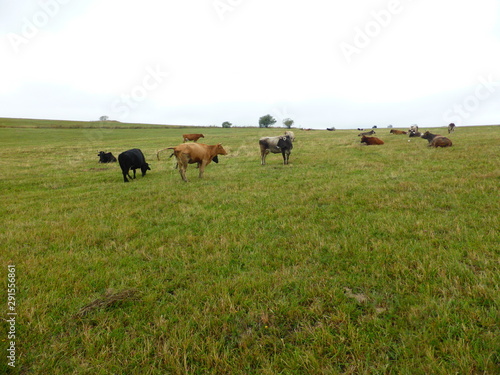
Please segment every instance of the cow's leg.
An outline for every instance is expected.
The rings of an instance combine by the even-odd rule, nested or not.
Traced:
[[[282,156],[283,154],[283,165],[287,165],[288,163],[288,156],[285,150],[284,149],[281,153]]]
[[[129,182],[127,178],[127,175],[128,173],[124,171],[122,171],[123,176],[124,180],[124,182]]]
[[[184,164],[179,163],[179,172],[183,181],[188,182],[188,181],[186,177],[186,171],[187,165],[182,165]]]
[[[129,179],[133,179],[131,175],[130,174],[130,169],[129,169],[125,172],[123,172],[125,176],[126,173],[126,177],[127,175]],[[134,177],[135,179],[135,176]]]
[[[287,151],[283,151],[282,153],[283,157],[284,165],[287,165],[288,164],[289,154]]]
[[[133,179],[137,178],[136,177],[136,170],[134,167],[133,172]]]
[[[205,167],[208,163],[207,161],[201,161],[203,162],[199,163],[199,178],[203,178],[203,175]]]
[[[265,161],[267,154],[268,156],[269,151],[265,150],[267,151],[262,151],[261,154],[261,165],[265,165]]]
[[[186,177],[186,171],[188,164],[188,160],[186,155],[182,154],[180,155],[176,155],[178,168],[179,168],[179,172],[183,181],[188,182],[188,181]]]

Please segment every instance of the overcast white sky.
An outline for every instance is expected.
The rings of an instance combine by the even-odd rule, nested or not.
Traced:
[[[280,122],[290,116],[298,127],[323,129],[327,127],[348,128],[379,126],[407,127],[415,123],[421,126],[446,126],[450,121],[459,125],[500,124],[500,0],[453,1],[446,0],[162,0],[127,1],[123,0],[40,0],[36,1],[0,0],[0,65],[0,117],[38,118],[92,121],[103,115],[124,122],[167,124],[220,125],[225,120],[236,126],[257,125],[259,117],[270,113]]]

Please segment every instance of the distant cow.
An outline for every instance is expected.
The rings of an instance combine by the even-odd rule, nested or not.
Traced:
[[[124,179],[124,182],[128,182],[127,175],[130,179],[136,179],[136,169],[141,169],[142,175],[144,177],[147,170],[151,170],[148,163],[146,163],[144,155],[140,149],[132,149],[122,153],[118,156],[118,160],[121,168]],[[128,171],[133,170],[133,178],[130,175]]]
[[[409,131],[409,137],[421,137],[422,133],[418,131],[410,130]]]
[[[326,128],[326,130],[331,131],[335,131],[335,128],[333,127],[331,128]]]
[[[213,160],[218,162],[217,155],[227,155],[227,153],[220,143],[216,145],[211,145],[199,144],[181,144],[175,147],[171,147],[167,149],[172,149],[177,161],[181,178],[186,182],[188,181],[186,177],[186,171],[188,164],[198,164],[199,170],[199,178],[203,177],[205,167]]]
[[[454,123],[450,123],[448,126],[448,132],[449,134],[453,132],[454,132],[455,128],[455,124]]]
[[[426,131],[421,137],[428,140],[429,142],[428,147],[436,147],[434,148],[441,147],[451,147],[452,145],[452,141],[448,138],[443,136],[431,134],[430,132]]]
[[[369,136],[377,133],[373,130],[370,131],[358,134],[358,136]]]
[[[293,148],[292,139],[288,134],[284,136],[268,137],[264,137],[260,138],[259,143],[260,148],[261,152],[261,165],[265,165],[265,160],[269,152],[274,153],[281,153],[283,157],[283,161],[284,165],[288,164],[290,155]]]
[[[183,142],[192,141],[197,142],[200,138],[204,138],[204,135],[202,134],[183,134]]]
[[[368,137],[363,135],[361,139],[361,143],[365,143],[367,145],[381,145],[385,143],[380,139],[376,137]]]
[[[409,129],[410,132],[418,132],[419,130],[419,129],[418,125],[411,125]]]
[[[102,151],[101,151],[96,155],[100,157],[99,163],[106,163],[115,162],[117,161],[116,157],[113,156],[111,152],[108,152],[106,153]]]
[[[392,134],[400,135],[404,134],[408,134],[406,133],[408,132],[394,129],[391,129],[390,132]]]

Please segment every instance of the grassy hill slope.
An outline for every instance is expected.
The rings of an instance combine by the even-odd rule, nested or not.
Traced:
[[[16,354],[19,373],[84,374],[323,374],[431,374],[495,374],[500,360],[499,291],[500,279],[500,198],[500,127],[459,128],[450,136],[455,146],[447,149],[429,149],[425,140],[389,134],[389,129],[379,129],[376,134],[386,142],[383,146],[360,146],[356,130],[299,132],[288,166],[283,166],[281,155],[269,154],[266,167],[260,165],[258,137],[283,133],[281,129],[202,128],[204,144],[222,143],[229,153],[207,167],[201,181],[193,164],[188,169],[188,183],[183,183],[167,151],[156,161],[156,150],[181,143],[182,129],[32,128],[0,128],[2,169],[0,221],[2,280],[7,280],[8,264],[16,265]],[[125,185],[118,164],[98,164],[97,151],[119,152],[136,147],[142,149],[152,170]],[[8,332],[8,322],[1,320],[0,332]],[[0,370],[10,371],[4,357]],[[4,350],[9,345],[2,335]]]

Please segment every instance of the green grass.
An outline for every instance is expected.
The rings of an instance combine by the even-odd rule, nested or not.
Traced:
[[[27,126],[25,120],[12,121],[0,130],[2,175],[0,186],[2,197],[0,230],[3,285],[7,284],[7,264],[16,264],[18,289],[17,364],[19,373],[49,374],[499,374],[500,357],[500,218],[500,127],[460,127],[451,136],[454,146],[448,149],[428,149],[426,140],[390,135],[387,128],[376,132],[387,144],[380,146],[361,146],[355,130],[295,132],[297,138],[288,166],[283,166],[281,155],[269,154],[266,166],[261,166],[257,138],[282,133],[281,129],[200,128],[207,144],[223,143],[229,153],[208,166],[201,181],[193,164],[187,169],[188,183],[184,183],[166,151],[158,162],[155,151],[181,143],[182,128],[76,128]],[[125,185],[118,164],[98,164],[97,151],[119,152],[136,147],[141,148],[153,170]],[[80,317],[79,310],[112,292],[138,290],[138,297],[107,305]],[[11,371],[2,358],[0,371]],[[2,320],[0,330],[7,333],[7,323]]]

